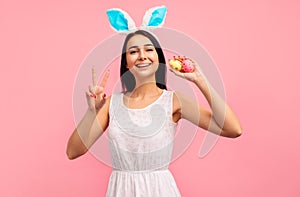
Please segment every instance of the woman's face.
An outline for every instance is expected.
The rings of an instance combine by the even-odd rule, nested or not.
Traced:
[[[126,47],[126,58],[127,64],[126,66],[131,72],[135,77],[142,77],[151,76],[151,75],[155,76],[155,72],[157,71],[159,63],[159,60],[158,55],[154,46],[150,40],[146,37],[138,34],[139,35],[135,35],[131,38],[129,40]]]

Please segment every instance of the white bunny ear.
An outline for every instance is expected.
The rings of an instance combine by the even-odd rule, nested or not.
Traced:
[[[120,32],[128,31],[136,29],[136,27],[135,23],[128,13],[123,10],[117,8],[113,8],[106,11],[109,19],[110,24],[115,31]]]
[[[161,27],[163,25],[165,18],[167,10],[166,6],[156,6],[158,7],[149,8],[151,9],[147,10],[143,18],[142,26],[147,27],[145,26],[152,27]]]

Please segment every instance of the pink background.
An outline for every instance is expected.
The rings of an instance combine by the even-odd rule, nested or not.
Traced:
[[[146,9],[158,5],[167,5],[169,10],[165,26],[186,33],[205,47],[218,65],[224,81],[228,102],[238,115],[242,123],[244,133],[240,138],[234,139],[220,138],[213,150],[204,159],[199,159],[197,155],[205,132],[200,130],[188,150],[169,167],[183,196],[245,196],[286,196],[293,197],[300,196],[299,184],[300,180],[299,125],[298,114],[300,97],[299,88],[300,45],[300,2],[295,0],[256,1],[196,1],[192,0],[178,1],[123,1],[119,0],[103,1],[1,1],[0,3],[0,59],[1,71],[0,78],[1,100],[0,104],[1,114],[1,140],[0,196],[71,196],[75,197],[90,196],[104,196],[106,190],[111,168],[99,162],[91,154],[87,154],[76,160],[69,161],[65,153],[67,140],[74,128],[72,105],[73,87],[76,75],[81,63],[86,56],[98,43],[114,34],[109,25],[104,11],[109,8],[119,7],[129,12],[139,25]]]

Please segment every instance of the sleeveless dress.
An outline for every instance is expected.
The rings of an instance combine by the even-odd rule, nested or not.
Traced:
[[[181,196],[172,174],[168,169],[172,154],[174,135],[177,124],[172,121],[172,107],[173,91],[164,90],[158,99],[144,108],[138,109],[127,108],[123,102],[124,93],[112,94],[109,111],[110,119],[108,133],[109,146],[113,170],[110,176],[106,194],[107,197],[179,197]]]

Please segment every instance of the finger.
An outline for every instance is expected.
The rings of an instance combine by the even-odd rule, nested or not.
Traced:
[[[89,85],[89,90],[90,96],[96,98],[97,97],[96,90],[97,85],[96,87],[94,86]]]
[[[104,88],[100,86],[96,86],[95,89],[95,94],[97,95],[101,94],[104,90]]]
[[[187,60],[188,58],[191,62],[192,60],[192,64],[193,63],[195,67],[198,66],[197,62],[193,59],[188,57]]]
[[[177,76],[181,78],[185,79],[184,73],[182,73],[179,71],[172,69],[168,69],[175,74]]]
[[[99,86],[104,88],[107,82],[108,78],[110,74],[110,70],[107,70],[100,84],[101,85]]]
[[[93,86],[91,85],[89,85],[89,92],[92,94],[96,93],[95,92],[95,90]]]
[[[172,69],[168,69],[176,75],[180,77],[183,77],[183,73],[180,72],[180,71],[170,68]]]
[[[97,80],[96,75],[95,66],[93,66],[92,69],[92,80],[93,86],[96,86],[97,84]]]
[[[91,93],[87,91],[86,90],[86,95],[87,97],[91,97],[96,98],[96,95]]]
[[[89,92],[86,91],[86,95],[88,106],[90,110],[95,110],[95,99],[90,99],[91,96]]]
[[[106,94],[103,92],[97,95],[97,99],[103,100],[101,99],[106,99]]]

